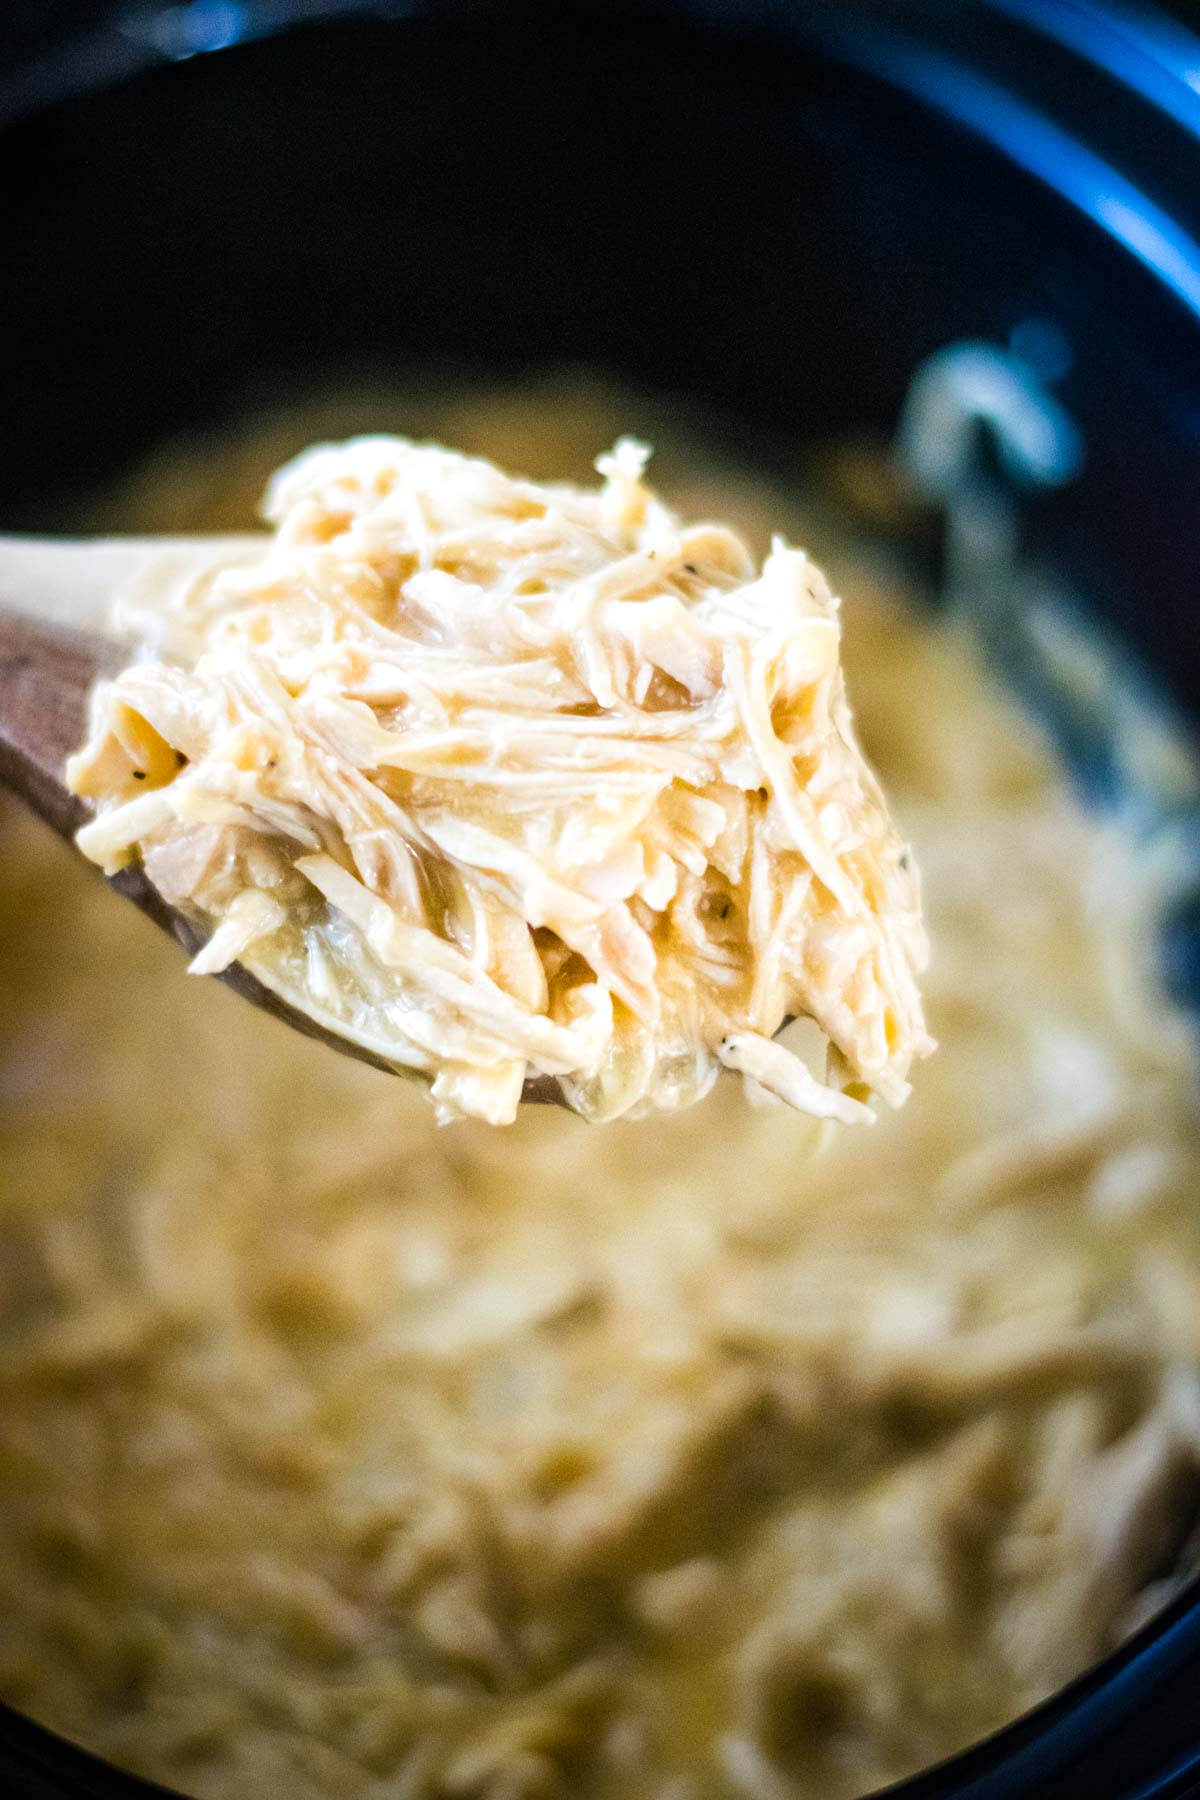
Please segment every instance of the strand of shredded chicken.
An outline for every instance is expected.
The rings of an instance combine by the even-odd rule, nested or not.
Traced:
[[[930,1051],[916,980],[926,955],[917,874],[855,740],[840,667],[838,603],[808,557],[777,539],[760,572],[740,537],[717,524],[684,525],[643,483],[646,448],[627,438],[598,462],[599,488],[535,484],[442,448],[379,436],[308,450],[272,479],[264,513],[276,530],[250,563],[170,580],[123,611],[145,657],[96,692],[89,742],[68,767],[71,787],[97,804],[79,847],[110,873],[139,855],[157,888],[212,929],[192,969],[215,974],[235,960],[320,1023],[395,1066],[428,1076],[439,1115],[512,1121],[528,1077],[555,1077],[569,1105],[595,1119],[677,1108],[703,1096],[723,1064],[800,1111],[849,1123],[872,1119],[867,1097],[902,1104],[911,1062]],[[824,1081],[774,1036],[790,1017],[815,1019],[829,1043]]]

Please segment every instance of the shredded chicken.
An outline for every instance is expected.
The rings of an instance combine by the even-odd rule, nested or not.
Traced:
[[[173,948],[33,818],[0,806],[0,1698],[115,1763],[200,1800],[855,1800],[996,1730],[1148,1618],[1200,1556],[1200,1143],[1195,1035],[1161,984],[1157,924],[1194,879],[1177,857],[1200,794],[1173,779],[1162,834],[1084,810],[1042,734],[990,678],[971,643],[836,531],[827,546],[847,585],[845,657],[864,745],[910,826],[928,882],[934,957],[925,997],[941,1045],[905,1106],[868,1131],[824,1131],[780,1107],[751,1108],[723,1081],[699,1110],[587,1131],[560,1109],[524,1106],[514,1127],[437,1129],[423,1094],[283,1029],[212,982],[181,982]],[[171,532],[243,530],[267,472],[295,445],[393,416],[508,463],[578,473],[624,419],[654,430],[669,486],[692,516],[722,505],[757,546],[782,518],[799,540],[822,529],[810,496],[763,488],[694,444],[690,411],[571,380],[514,394],[358,392],[168,456],[76,528]],[[136,628],[179,661],[181,615],[153,608]],[[1109,682],[1105,718],[1127,697]]]
[[[124,626],[159,651],[98,690],[89,740],[67,771],[72,789],[97,803],[78,845],[110,873],[136,855],[167,900],[194,910],[212,931],[192,969],[215,974],[236,960],[320,1023],[395,1066],[428,1077],[439,1116],[512,1122],[528,1076],[554,1077],[568,1105],[593,1120],[680,1108],[702,1097],[723,1065],[802,1112],[850,1123],[872,1120],[868,1096],[901,1105],[911,1063],[930,1051],[916,980],[926,958],[917,873],[855,739],[840,666],[839,608],[818,568],[778,538],[760,571],[743,541],[723,525],[684,525],[643,482],[646,448],[628,437],[598,461],[599,488],[536,484],[451,451],[388,436],[310,449],[273,477],[264,511],[275,528],[258,561],[180,580],[124,609]],[[790,1017],[815,1019],[829,1043],[824,1082],[773,1038]]]

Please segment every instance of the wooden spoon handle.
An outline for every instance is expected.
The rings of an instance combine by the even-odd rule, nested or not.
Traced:
[[[249,534],[232,537],[155,539],[123,538],[60,539],[0,535],[0,780],[17,792],[63,835],[71,836],[87,814],[82,804],[62,787],[66,757],[81,746],[86,732],[88,691],[99,676],[113,673],[128,656],[108,635],[107,624],[114,595],[151,571],[210,567],[255,553],[267,540]]]
[[[268,540],[263,533],[192,538],[43,538],[13,535],[0,535],[0,613],[22,615],[77,631],[105,635],[113,597],[150,571],[207,567],[243,558],[261,549]]]
[[[88,815],[86,805],[62,785],[66,758],[83,743],[86,730],[89,695],[96,678],[119,667],[121,650],[89,636],[0,612],[0,779],[64,836],[71,837]]]

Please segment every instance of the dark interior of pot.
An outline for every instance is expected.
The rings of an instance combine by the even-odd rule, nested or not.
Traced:
[[[227,47],[201,41],[110,82],[104,38],[77,62],[71,93],[10,123],[0,139],[7,361],[0,455],[0,526],[33,532],[117,519],[107,499],[165,445],[237,435],[248,419],[329,393],[564,390],[573,369],[636,399],[638,428],[661,416],[751,483],[804,492],[822,529],[877,579],[881,559],[971,627],[979,653],[1048,724],[1078,791],[1189,863],[1199,817],[1180,721],[1200,705],[1195,609],[1200,563],[1195,525],[1200,396],[1197,323],[1170,282],[1052,186],[828,46],[800,12],[787,33],[685,16],[510,9],[327,21]],[[1003,1722],[982,1702],[959,1738],[888,1715],[840,1731],[851,1676],[836,1655],[783,1687],[797,1743],[811,1727],[834,1747],[813,1762],[774,1721],[759,1738],[729,1729],[701,1769],[672,1741],[647,1764],[581,1663],[561,1675],[547,1738],[526,1715],[546,1697],[490,1646],[468,1584],[439,1591],[440,1648],[407,1668],[403,1695],[361,1648],[316,1569],[287,1629],[323,1633],[329,1671],[311,1744],[291,1717],[287,1741],[216,1767],[217,1712],[194,1725],[193,1776],[119,1723],[90,1749],[204,1796],[461,1795],[493,1800],[617,1794],[686,1800],[850,1795],[937,1758]],[[997,1750],[932,1780],[928,1792],[979,1792],[994,1754],[1012,1793],[1035,1792],[1017,1765],[1056,1730],[1064,1793],[1138,1793],[1129,1743],[1085,1762],[1105,1727],[1082,1690]],[[662,1520],[640,1541],[639,1634],[668,1633],[674,1608],[703,1642],[708,1550],[666,1558]],[[1156,1491],[1163,1525],[1139,1575],[1147,1615],[1174,1595],[1197,1485],[1181,1454]],[[1153,927],[1161,971],[1178,1001],[1197,996],[1194,889],[1181,877]],[[494,1730],[467,1741],[429,1668],[476,1630],[470,1677]],[[672,1681],[708,1706],[689,1626],[671,1642]],[[896,1442],[922,1438],[899,1387],[870,1428]],[[1196,1261],[1163,1276],[1163,1303],[1185,1318],[1199,1295]],[[0,1621],[0,1696],[25,1707],[19,1658]],[[1091,1152],[1070,1137],[1046,1142],[1042,1183]],[[1089,1431],[1062,1370],[1051,1432]],[[137,1713],[138,1670],[113,1671],[113,1717]],[[67,1521],[55,1541],[62,1566],[90,1551]],[[783,1479],[772,1454],[746,1465],[767,1492]],[[960,1559],[988,1537],[975,1516],[953,1541]],[[1161,1744],[1188,1707],[1163,1690]],[[1010,602],[1015,587],[1046,600],[1034,624]],[[421,1707],[423,1744],[454,1740],[456,1760],[409,1743]],[[1130,733],[1160,747],[1151,773],[1129,751]],[[954,429],[962,452],[940,472],[933,449]],[[1109,1665],[1128,1686],[1152,1651]],[[1087,660],[1074,637],[1082,617],[1099,623]],[[970,1456],[996,1456],[982,1413]],[[1129,1424],[1109,1409],[1099,1456]],[[65,1792],[89,1791],[82,1763],[61,1775]],[[1174,1638],[1161,1666],[1174,1681],[1185,1640]],[[603,1772],[577,1747],[606,1738]],[[545,1476],[547,1495],[579,1477],[564,1468]],[[921,1668],[927,1689],[952,1679],[932,1661]],[[362,1542],[380,1551],[361,1495]],[[988,1505],[1015,1506],[998,1475]],[[913,398],[921,370],[933,424]],[[43,1722],[76,1736],[68,1710]],[[101,1422],[123,1400],[97,1396]],[[607,1579],[598,1552],[588,1594]],[[736,1514],[736,1491],[709,1502]],[[14,1440],[0,1474],[26,1454]]]
[[[103,485],[157,441],[299,384],[447,360],[496,374],[576,361],[719,405],[739,443],[796,458],[849,432],[892,433],[913,369],[927,354],[966,336],[1003,342],[1025,316],[1047,313],[1069,332],[1077,357],[1063,392],[1088,442],[1087,473],[1030,523],[1098,604],[1110,606],[1187,698],[1196,558],[1186,550],[1196,426],[1192,344],[1176,298],[1089,220],[996,156],[887,90],[773,35],[689,29],[678,21],[590,24],[519,16],[484,22],[341,23],[156,68],[152,77],[74,99],[10,131],[5,146],[6,232],[21,254],[22,280],[5,294],[10,346],[4,492],[6,525],[61,515],[60,498]]]

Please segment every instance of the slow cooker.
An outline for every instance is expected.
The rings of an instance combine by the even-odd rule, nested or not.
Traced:
[[[1007,550],[1131,640],[1178,711],[1200,713],[1200,513],[1200,43],[1169,19],[1115,0],[672,0],[640,6],[435,0],[185,0],[42,16],[15,36],[0,91],[6,381],[0,437],[0,526],[52,530],[169,435],[221,425],[261,397],[416,363],[518,377],[545,364],[586,363],[659,390],[685,391],[720,415],[731,448],[817,469],[836,443],[907,445],[910,478],[929,502],[905,544],[934,584],[987,580],[996,546],[963,550],[974,517],[1004,518]],[[1194,1581],[1115,1655],[994,1738],[892,1790],[899,1798],[1161,1800],[1200,1792],[1200,1584]],[[0,1709],[0,1788],[32,1800],[161,1793]],[[973,460],[946,461],[912,398],[949,377]],[[1167,932],[1168,973],[1180,991],[1200,1000],[1200,906],[1184,907]],[[1041,436],[1003,428],[1012,383],[1040,397]],[[1095,744],[1075,759],[1084,780],[1105,779]]]

